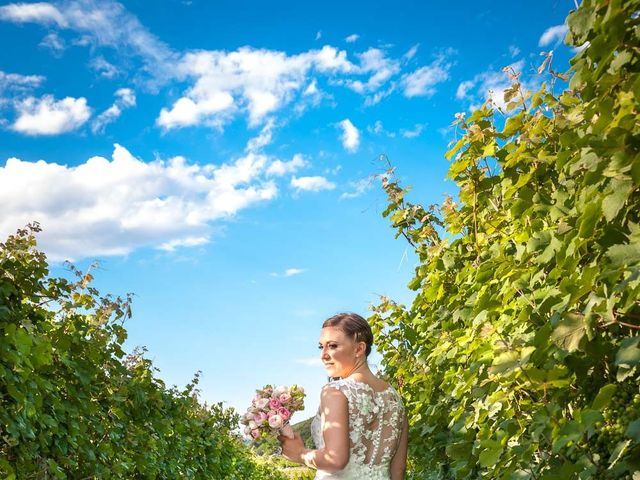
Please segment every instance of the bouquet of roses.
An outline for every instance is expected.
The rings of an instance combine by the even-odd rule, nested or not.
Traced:
[[[269,436],[276,437],[281,433],[293,439],[293,431],[288,422],[294,412],[302,410],[304,406],[304,400],[305,394],[303,388],[297,385],[290,387],[282,386],[274,388],[270,385],[266,385],[262,389],[258,389],[250,407],[242,418],[241,422],[245,427],[244,431],[254,442]]]

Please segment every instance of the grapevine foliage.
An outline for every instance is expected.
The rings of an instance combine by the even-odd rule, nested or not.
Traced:
[[[414,478],[585,479],[640,478],[640,2],[636,0],[585,1],[569,15],[567,43],[578,48],[566,76],[552,71],[549,55],[542,66],[551,81],[536,92],[526,92],[512,70],[513,86],[505,92],[506,113],[488,103],[468,116],[458,115],[455,123],[463,135],[446,155],[452,161],[448,175],[459,187],[458,200],[448,199],[440,206],[425,207],[408,202],[391,169],[382,182],[390,203],[385,213],[395,227],[415,248],[419,262],[409,286],[417,292],[412,304],[404,307],[384,297],[370,318],[386,370],[405,398],[410,419],[410,463]],[[555,95],[552,86],[558,77],[569,82],[565,90]]]
[[[198,403],[197,389],[198,375],[184,389],[168,388],[155,375],[155,369],[141,351],[127,356],[121,348],[127,334],[122,322],[130,316],[130,298],[102,297],[92,285],[92,274],[75,271],[76,281],[49,277],[45,255],[37,250],[34,235],[40,228],[33,224],[0,244],[0,477],[8,479],[90,479],[221,478],[242,480],[252,478],[280,480],[284,478],[273,466],[257,460],[234,433],[239,419],[235,413],[219,404],[209,406]]]

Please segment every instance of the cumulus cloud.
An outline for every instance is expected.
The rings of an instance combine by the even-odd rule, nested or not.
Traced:
[[[559,43],[563,40],[566,35],[568,31],[568,26],[563,24],[550,27],[543,33],[539,40],[538,45],[541,46],[545,46]]]
[[[109,79],[111,79],[117,76],[121,73],[119,69],[114,65],[101,56],[99,56],[91,60],[89,66],[93,69],[102,77]]]
[[[345,149],[346,150],[353,153],[358,149],[360,142],[360,132],[353,124],[349,119],[344,119],[339,123],[339,127],[341,128],[343,132],[341,138],[342,144]]]
[[[115,91],[116,100],[110,107],[99,115],[92,124],[92,131],[95,133],[104,131],[104,128],[109,124],[115,121],[121,114],[124,109],[132,107],[136,105],[136,97],[134,91],[128,88],[122,88]]]
[[[273,119],[269,119],[263,127],[260,132],[257,136],[249,140],[246,147],[246,151],[258,151],[272,142],[274,125],[275,124]]]
[[[408,138],[414,138],[420,136],[424,129],[426,125],[427,124],[417,124],[411,129],[401,129],[400,133],[403,137]]]
[[[209,92],[206,97],[201,101],[192,99],[187,97],[183,97],[177,100],[170,109],[163,108],[156,122],[159,126],[169,129],[196,125],[200,123],[204,123],[211,126],[221,127],[228,115],[222,115],[225,113],[230,114],[234,109],[234,101],[232,96],[226,92]]]
[[[219,130],[240,115],[246,115],[251,127],[259,126],[286,106],[294,103],[294,111],[301,113],[309,105],[315,106],[331,95],[320,92],[316,77],[326,76],[329,84],[345,86],[365,97],[365,105],[375,104],[396,91],[404,64],[413,58],[417,50],[417,44],[400,59],[393,58],[382,48],[370,48],[356,55],[353,64],[347,57],[347,52],[328,45],[294,55],[279,51],[246,47],[233,51],[216,50],[176,52],[147,30],[135,16],[114,0],[70,0],[56,3],[13,3],[0,8],[0,19],[17,23],[32,22],[47,26],[51,30],[42,44],[58,53],[65,46],[56,30],[65,29],[69,43],[89,46],[92,56],[88,64],[102,77],[110,79],[130,71],[134,72],[132,83],[154,91],[168,82],[185,82],[188,86],[158,113],[156,124],[165,130],[194,126],[208,126]],[[432,95],[433,72],[424,67],[404,78],[406,96]],[[110,60],[104,58],[104,46],[116,51]],[[346,38],[352,43],[358,37],[353,34]]]
[[[411,73],[406,74],[402,76],[402,83],[404,91],[404,95],[409,98],[419,96],[431,96],[436,92],[435,85],[449,79],[449,71],[451,64],[447,62],[445,56],[440,56],[429,65],[420,68]]]
[[[87,105],[86,98],[79,98],[67,97],[61,100],[56,100],[50,95],[46,95],[40,98],[28,97],[16,103],[18,117],[12,126],[13,131],[35,136],[40,135],[54,135],[71,131],[80,127],[88,120],[91,114],[91,110]]]
[[[466,80],[468,81],[464,81],[459,84],[456,93],[456,98],[460,99],[464,99],[468,96],[468,92],[473,88],[476,82],[476,80]]]
[[[55,32],[49,32],[43,39],[40,43],[39,46],[47,49],[51,51],[53,55],[59,57],[65,49],[65,43],[63,39]]]
[[[56,24],[62,27],[66,26],[67,22],[63,15],[56,7],[49,3],[42,2],[36,3],[18,3],[10,4],[0,7],[0,19],[17,23],[22,23],[33,22],[45,24]]]
[[[336,185],[332,182],[321,176],[316,176],[296,177],[294,176],[291,180],[291,186],[295,188],[298,191],[309,191],[316,192],[324,190],[331,190],[335,189]]]
[[[306,167],[308,164],[302,155],[296,153],[290,161],[284,161],[277,159],[272,162],[267,169],[267,175],[280,176],[290,173],[294,173],[300,169]]]
[[[272,160],[268,157],[251,153],[228,163],[219,165],[190,163],[181,157],[145,162],[136,158],[122,146],[116,144],[111,160],[96,156],[77,166],[60,165],[44,161],[30,162],[11,157],[0,170],[0,202],[3,206],[3,214],[0,218],[0,236],[4,237],[29,222],[38,221],[44,226],[39,243],[53,260],[112,255],[124,255],[140,247],[153,247],[167,250],[205,244],[212,234],[214,222],[224,220],[253,205],[269,201],[278,194],[277,184],[265,174]]]
[[[352,43],[356,42],[359,38],[359,35],[357,34],[351,34],[345,38],[345,41],[348,43]]]
[[[194,78],[195,84],[169,108],[163,108],[157,120],[157,124],[167,129],[203,124],[220,127],[238,111],[248,112],[250,126],[262,124],[268,115],[277,111],[301,95],[313,95],[318,89],[314,83],[309,85],[307,79],[309,72],[345,72],[353,70],[354,66],[346,59],[346,52],[327,46],[321,49],[290,56],[283,52],[245,47],[233,52],[217,51],[201,51],[186,54],[178,67],[178,73],[185,78]]]
[[[384,51],[378,48],[370,48],[364,52],[356,55],[359,60],[359,65],[353,70],[359,74],[371,74],[369,78],[365,81],[358,79],[349,79],[342,81],[337,81],[336,83],[343,84],[354,91],[360,94],[370,94],[376,91],[389,81],[392,77],[400,72],[401,66],[400,61],[388,57]]]
[[[512,80],[509,79],[509,75],[503,71],[496,71],[490,70],[477,75],[471,80],[467,80],[460,83],[457,89],[456,98],[470,102],[472,108],[488,100],[497,107],[504,110],[506,106],[504,99],[504,91],[512,85]],[[516,72],[522,73],[525,64],[524,59],[508,65]],[[534,89],[533,80],[519,79],[524,89]]]
[[[348,192],[344,192],[340,197],[340,199],[351,199],[359,197],[365,194],[365,193],[373,188],[373,183],[374,177],[368,177],[354,182],[350,182],[349,184],[352,190]]]

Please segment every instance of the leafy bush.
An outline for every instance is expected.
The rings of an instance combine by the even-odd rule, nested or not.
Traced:
[[[566,77],[551,70],[549,55],[540,69],[551,72],[551,83],[533,94],[523,91],[515,72],[510,72],[514,85],[505,92],[506,119],[490,104],[456,120],[462,136],[446,157],[453,158],[448,175],[459,185],[458,204],[448,198],[441,207],[409,204],[391,169],[383,182],[389,200],[387,215],[395,227],[414,246],[420,261],[410,286],[417,293],[411,306],[403,306],[383,298],[371,317],[388,376],[395,380],[407,403],[410,420],[410,463],[414,478],[460,478],[541,479],[640,478],[640,145],[640,3],[636,0],[599,1],[586,0],[568,18],[568,43],[582,47],[571,61],[571,70]],[[553,84],[557,78],[570,79],[566,90],[554,95]]]
[[[34,235],[40,229],[34,224],[0,244],[0,475],[4,478],[123,478],[153,478],[284,479],[272,466],[258,462],[233,432],[238,424],[237,414],[219,404],[209,406],[198,403],[196,387],[198,376],[183,390],[168,387],[156,377],[150,361],[139,352],[127,356],[121,348],[127,333],[122,324],[130,315],[130,298],[101,297],[91,285],[92,275],[74,270],[77,281],[49,277],[45,255],[37,250]]]

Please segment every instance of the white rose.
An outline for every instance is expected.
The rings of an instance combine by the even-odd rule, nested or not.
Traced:
[[[279,386],[273,390],[273,397],[277,398],[283,393],[288,392],[288,387],[284,386]]]

